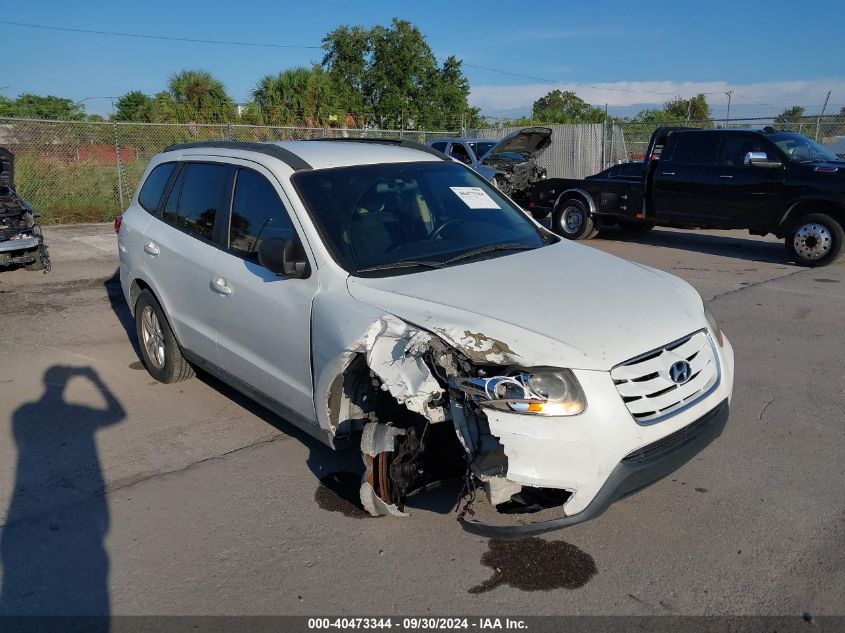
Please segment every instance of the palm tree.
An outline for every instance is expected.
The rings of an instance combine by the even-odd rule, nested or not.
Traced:
[[[276,75],[269,75],[262,78],[252,92],[253,102],[262,111],[264,120],[270,125],[300,125],[307,121],[320,126],[327,122],[330,114],[337,114],[337,100],[331,80],[323,69],[316,66],[310,69],[301,67],[286,70]]]
[[[223,84],[208,72],[200,70],[185,70],[171,76],[167,92],[174,103],[178,122],[223,123],[232,121],[235,117],[235,103],[227,93]]]

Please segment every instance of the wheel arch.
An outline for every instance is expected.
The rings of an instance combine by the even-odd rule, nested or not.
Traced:
[[[166,304],[162,296],[153,286],[148,280],[142,277],[135,277],[130,284],[129,293],[129,309],[134,319],[135,315],[135,310],[139,296],[144,290],[148,290],[153,296],[163,311],[170,327],[180,346],[181,346],[180,337],[170,317],[170,313]]]
[[[595,217],[596,213],[596,206],[591,194],[585,190],[580,188],[571,188],[562,192],[557,199],[554,206],[554,210],[557,210],[558,206],[565,200],[573,198],[579,199],[587,205],[590,215]]]
[[[829,215],[835,219],[845,228],[845,205],[839,202],[823,198],[810,197],[812,198],[803,198],[792,202],[782,216],[778,225],[777,237],[784,237],[789,229],[789,225],[796,219],[801,216],[810,213],[823,213]]]

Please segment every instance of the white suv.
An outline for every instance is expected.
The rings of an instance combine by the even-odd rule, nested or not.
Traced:
[[[614,502],[677,469],[721,433],[727,420],[734,366],[732,347],[691,286],[673,276],[553,236],[475,172],[426,147],[406,142],[336,140],[271,143],[210,142],[169,147],[150,162],[136,196],[117,224],[122,288],[135,318],[144,363],[152,376],[165,384],[189,378],[196,366],[220,378],[332,447],[359,447],[365,464],[360,493],[362,506],[374,515],[404,515],[406,497],[447,477],[466,477],[459,517],[467,530],[493,535],[537,533],[594,518]]]

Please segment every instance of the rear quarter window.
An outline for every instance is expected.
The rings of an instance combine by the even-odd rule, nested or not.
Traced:
[[[157,166],[152,170],[143,184],[138,196],[138,202],[144,209],[150,212],[155,212],[158,208],[165,188],[172,174],[176,164],[171,162],[169,163],[163,163]]]
[[[185,163],[171,191],[162,213],[162,219],[188,233],[210,241],[213,239],[214,226],[217,214],[228,212],[228,201],[231,182],[229,175],[229,166],[221,163]]]

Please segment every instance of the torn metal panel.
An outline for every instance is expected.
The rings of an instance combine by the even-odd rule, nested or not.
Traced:
[[[506,342],[491,337],[481,332],[474,332],[468,329],[433,328],[434,332],[441,336],[464,354],[473,362],[478,363],[500,365],[508,365],[517,363],[521,356],[513,351]]]
[[[445,418],[445,410],[441,407],[431,406],[433,402],[440,399],[444,391],[432,374],[423,357],[429,348],[430,334],[413,327],[391,315],[384,315],[370,327],[354,349],[365,355],[367,365],[380,381],[381,388],[389,392],[400,404],[434,422],[442,422]]]

